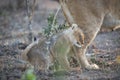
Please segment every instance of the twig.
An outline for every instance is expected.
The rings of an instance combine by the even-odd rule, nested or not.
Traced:
[[[56,14],[55,14],[52,24],[52,28],[54,26],[57,15],[61,8],[61,5],[57,10]]]
[[[29,8],[30,1],[28,0],[26,0],[26,6],[27,10],[28,22],[28,27],[29,33],[28,38],[31,43],[33,39],[32,26],[32,20],[34,12],[36,1],[36,0],[33,1],[32,12],[30,10],[30,6]]]

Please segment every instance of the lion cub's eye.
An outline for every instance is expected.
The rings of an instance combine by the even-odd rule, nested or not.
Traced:
[[[80,43],[78,42],[76,43],[80,45]]]
[[[72,29],[75,29],[73,28],[77,29],[78,25],[76,24],[72,24]]]

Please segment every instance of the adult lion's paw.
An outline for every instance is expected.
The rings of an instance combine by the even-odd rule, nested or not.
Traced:
[[[100,69],[98,65],[94,64],[92,64],[91,67],[91,69]]]
[[[86,66],[86,69],[90,70],[91,69],[100,69],[98,65],[94,64],[90,64],[92,65]]]

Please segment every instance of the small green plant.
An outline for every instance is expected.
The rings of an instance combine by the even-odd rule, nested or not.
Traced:
[[[61,24],[59,25],[56,18],[54,17],[57,17],[53,14],[50,14],[47,19],[47,21],[48,25],[43,29],[43,34],[48,38],[49,38],[59,32],[67,28],[69,26],[64,25],[66,24]],[[53,70],[55,75],[65,75],[63,74],[67,71],[63,70],[62,71],[61,65],[58,63],[60,62],[56,60],[54,63],[54,65],[49,68],[52,70]]]
[[[50,37],[55,34],[64,29],[68,26],[64,25],[66,24],[58,25],[57,19],[54,17],[54,14],[50,14],[48,18],[47,19],[48,24],[46,28],[44,28],[43,33],[46,37]]]
[[[54,71],[53,72],[59,71],[61,67],[61,66],[57,60],[55,60],[54,65],[53,65],[49,68]]]
[[[36,75],[34,73],[34,69],[33,68],[29,68],[29,69],[25,71],[26,72],[22,75],[22,79],[20,80],[36,80]]]

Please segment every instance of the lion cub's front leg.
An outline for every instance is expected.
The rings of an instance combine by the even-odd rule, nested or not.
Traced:
[[[53,54],[55,58],[55,61],[56,59],[61,68],[59,69],[62,70],[60,69],[64,70],[68,70],[66,71],[70,70],[70,66],[67,58],[67,54],[69,53],[70,49],[70,45],[68,40],[63,36],[59,37],[59,39],[57,39],[56,43],[53,48],[54,49],[52,49],[54,53]]]
[[[69,57],[74,55],[75,54],[73,50],[72,52],[71,48],[74,46],[70,45],[72,44],[68,42],[68,39],[67,41],[64,37],[63,39],[58,40],[55,46],[54,47],[54,52],[56,60],[58,60],[58,62],[60,66],[60,70],[69,71],[78,70],[80,69],[76,68],[78,69],[70,67],[70,64],[68,60]]]

